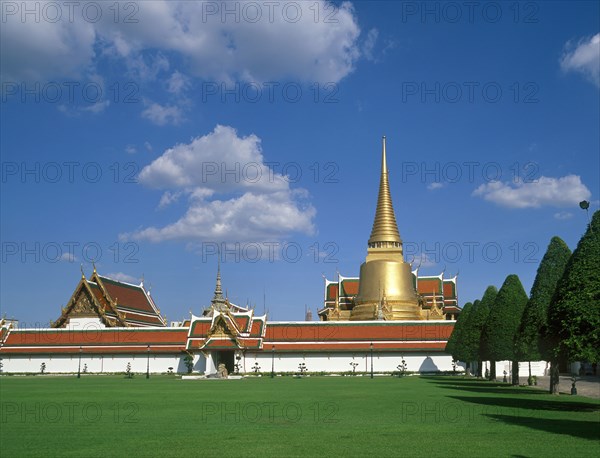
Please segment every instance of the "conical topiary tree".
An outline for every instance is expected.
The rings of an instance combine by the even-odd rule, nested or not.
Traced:
[[[471,343],[472,348],[476,348],[478,364],[478,376],[481,377],[485,374],[482,373],[482,360],[490,360],[491,363],[490,374],[490,379],[495,379],[496,375],[495,366],[495,361],[491,360],[488,355],[486,355],[481,341],[483,329],[488,318],[491,309],[498,293],[497,287],[490,285],[486,289],[482,298],[478,305],[476,306],[469,325],[472,332]]]
[[[470,361],[473,361],[465,354],[464,347],[464,333],[469,316],[473,306],[473,305],[470,301],[463,306],[461,313],[460,313],[456,322],[452,333],[447,343],[445,350],[448,353],[452,355],[453,359],[466,362],[467,373],[469,371]]]
[[[558,237],[553,237],[539,266],[530,294],[530,298],[524,311],[515,343],[518,361],[527,361],[552,360],[550,345],[545,339],[548,323],[548,309],[557,284],[564,272],[567,263],[571,255],[571,251],[564,241]],[[531,365],[529,365],[529,380],[531,385]]]
[[[596,211],[593,216],[585,234],[580,240],[567,264],[563,275],[559,281],[548,311],[548,337],[554,344],[554,356],[557,357],[562,350],[571,361],[576,360],[595,362],[600,361],[600,211]],[[554,392],[558,392],[557,385]]]
[[[512,361],[513,384],[518,384],[518,362],[516,358],[514,342],[528,298],[526,293],[517,275],[511,274],[506,278],[495,299],[487,320],[483,328],[481,340],[483,352],[495,367],[495,361],[508,360]]]

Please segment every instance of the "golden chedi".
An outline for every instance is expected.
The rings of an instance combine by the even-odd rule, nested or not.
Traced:
[[[414,285],[410,265],[404,261],[402,242],[397,225],[390,192],[386,159],[386,148],[385,137],[383,137],[382,160],[379,192],[375,217],[371,234],[368,243],[368,248],[366,260],[361,266],[359,288],[350,317],[351,320],[422,320],[417,294]]]

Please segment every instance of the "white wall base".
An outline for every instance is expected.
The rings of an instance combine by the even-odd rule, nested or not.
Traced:
[[[364,353],[284,353],[272,355],[269,351],[263,352],[246,352],[240,361],[241,373],[253,373],[253,366],[257,363],[261,372],[270,372],[273,362],[275,372],[298,372],[300,363],[304,363],[309,372],[347,372],[353,369],[352,362],[357,363],[356,372],[370,372],[371,358],[370,352]],[[395,353],[381,353],[373,352],[373,372],[390,372],[397,371],[403,357],[406,362],[408,371],[419,372],[453,371],[451,355],[416,353],[407,354]],[[2,373],[41,373],[41,363],[45,363],[45,373],[77,373],[79,369],[79,354],[69,355],[4,356],[2,360]],[[144,354],[87,355],[84,353],[81,358],[81,373],[125,373],[128,362],[131,366],[131,371],[135,373],[146,373],[149,358]],[[149,362],[150,373],[167,373],[171,367],[173,372],[183,374],[188,373],[184,361],[184,353],[165,355],[150,355]],[[195,354],[192,373],[197,374],[212,374],[216,373],[213,355],[207,351],[206,356],[202,353]],[[458,365],[455,370],[464,371],[463,365]]]

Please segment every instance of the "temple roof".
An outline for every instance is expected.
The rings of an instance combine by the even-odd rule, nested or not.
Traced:
[[[53,327],[62,327],[66,325],[70,318],[83,315],[90,316],[97,316],[106,327],[119,326],[132,326],[136,327],[157,326],[161,327],[166,326],[166,320],[161,314],[150,294],[144,287],[143,282],[138,285],[123,282],[101,275],[95,270],[89,280],[83,275],[66,307],[62,311],[61,316],[54,322]]]

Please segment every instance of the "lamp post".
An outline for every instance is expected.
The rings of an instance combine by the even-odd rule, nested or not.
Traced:
[[[577,395],[577,390],[576,385],[577,379],[576,374],[572,374],[571,381],[572,379],[571,395]]]
[[[374,376],[373,373],[373,344],[371,341],[370,346],[371,363],[370,370],[370,377],[372,380]]]
[[[271,374],[271,378],[274,378],[274,359],[275,347],[276,346],[272,345],[272,363]]]
[[[407,364],[404,358],[402,356],[401,364],[397,366],[397,367],[399,371],[399,377],[405,376],[404,375],[407,369]]]
[[[586,211],[588,222],[589,225],[590,223],[590,229],[593,233],[593,229],[591,226],[591,222],[589,216],[589,202],[584,200],[579,203],[580,208]]]
[[[149,379],[150,374],[149,371],[150,352],[150,345],[147,345],[147,366],[146,379]]]
[[[81,376],[81,364],[82,350],[82,346],[80,346],[79,351],[79,358],[78,371],[77,378],[80,378]]]

